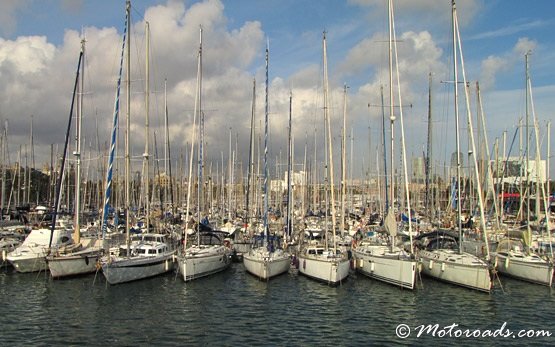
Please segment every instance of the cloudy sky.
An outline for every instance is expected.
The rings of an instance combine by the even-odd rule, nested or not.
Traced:
[[[380,86],[384,86],[386,105],[389,101],[387,0],[312,1],[284,0],[189,1],[175,0],[134,0],[132,4],[131,53],[132,106],[131,111],[133,155],[139,157],[144,152],[145,94],[145,21],[149,21],[151,30],[150,139],[152,153],[155,133],[159,157],[163,156],[163,92],[166,79],[172,156],[175,162],[191,140],[195,89],[199,28],[203,26],[203,106],[206,124],[207,160],[215,167],[228,159],[230,133],[239,158],[247,158],[253,79],[256,79],[256,114],[258,135],[264,115],[264,52],[267,41],[270,47],[269,98],[270,102],[270,156],[273,161],[286,159],[289,92],[293,95],[293,126],[296,162],[301,164],[306,150],[310,159],[316,153],[320,163],[323,157],[322,31],[327,31],[330,111],[336,163],[338,163],[343,110],[343,86],[347,84],[347,131],[353,158],[353,176],[358,177],[366,169],[375,172],[376,150],[381,134],[381,107]],[[50,161],[50,144],[62,146],[70,105],[81,38],[86,38],[85,88],[83,133],[86,158],[90,148],[104,147],[109,139],[125,14],[125,0],[2,0],[0,4],[0,120],[7,121],[11,163],[17,160],[18,150],[29,146],[30,123],[33,118],[35,159],[37,167]],[[477,123],[475,82],[479,81],[490,149],[506,130],[508,149],[520,119],[525,115],[525,53],[530,51],[529,61],[535,113],[540,124],[540,146],[545,157],[547,139],[546,124],[553,116],[555,89],[554,3],[549,0],[536,0],[531,3],[517,0],[459,0],[457,6],[466,76],[471,86],[470,110]],[[398,0],[394,2],[398,65],[408,157],[421,156],[426,147],[428,96],[428,73],[432,73],[434,161],[441,165],[449,160],[454,145],[451,11],[449,0]],[[466,125],[464,94],[461,88],[461,120]],[[467,129],[462,127],[463,152],[467,147]],[[399,139],[400,124],[397,120],[395,132]],[[513,155],[517,155],[518,142],[513,145]]]

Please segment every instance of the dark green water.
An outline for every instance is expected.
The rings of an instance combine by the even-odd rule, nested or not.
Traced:
[[[228,271],[186,284],[173,274],[132,283],[108,286],[100,273],[93,285],[94,276],[54,281],[44,274],[22,274],[0,271],[0,297],[2,301],[0,317],[0,344],[4,346],[81,346],[86,345],[119,346],[357,346],[402,344],[409,345],[532,345],[543,346],[555,344],[555,289],[502,278],[504,293],[498,287],[489,295],[423,278],[423,287],[414,291],[402,290],[353,273],[344,284],[336,288],[327,286],[297,275],[294,271],[264,283],[246,274],[242,264],[234,264]],[[480,331],[500,329],[506,321],[504,335],[509,330],[515,333],[522,329],[547,330],[553,334],[549,338],[475,337],[448,337],[448,331],[440,338],[442,328],[455,323],[463,330]],[[436,324],[440,325],[435,337],[430,334],[416,337],[419,325]],[[396,337],[396,326],[407,323],[412,332],[406,340]],[[456,328],[450,334],[456,336]]]

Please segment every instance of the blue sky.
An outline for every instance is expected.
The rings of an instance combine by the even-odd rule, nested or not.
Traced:
[[[317,1],[272,0],[200,1],[158,1],[136,0],[132,4],[138,52],[142,43],[141,21],[146,12],[153,30],[153,73],[158,84],[152,89],[161,90],[160,81],[168,77],[170,109],[174,111],[171,132],[175,154],[186,145],[191,129],[190,110],[196,70],[197,23],[205,26],[205,77],[207,108],[212,110],[208,123],[215,126],[208,134],[209,148],[215,158],[227,151],[228,127],[240,138],[247,136],[252,76],[256,76],[258,85],[257,104],[262,118],[264,47],[267,37],[270,43],[271,106],[275,129],[282,129],[286,115],[288,90],[294,94],[295,132],[300,144],[319,120],[321,93],[322,30],[327,30],[330,84],[336,129],[340,129],[343,82],[349,85],[349,128],[353,128],[357,155],[368,158],[356,163],[368,167],[371,158],[359,148],[368,148],[368,127],[371,134],[372,147],[376,146],[379,129],[379,111],[366,106],[379,101],[378,86],[387,82],[387,13],[385,0]],[[44,133],[36,135],[35,144],[61,143],[61,133],[51,124],[65,121],[68,105],[68,91],[78,51],[78,34],[83,29],[91,49],[89,72],[91,96],[88,106],[94,120],[102,125],[100,133],[107,132],[113,100],[113,83],[124,16],[124,1],[104,0],[24,0],[0,2],[0,85],[4,85],[0,97],[0,118],[9,120],[11,137],[23,144],[28,137],[29,115],[33,113],[36,126],[44,125]],[[481,82],[490,144],[506,130],[512,134],[519,117],[523,115],[524,93],[524,51],[531,49],[530,67],[537,116],[543,131],[547,120],[553,119],[555,60],[555,2],[547,0],[528,1],[510,0],[459,0],[457,4],[466,69],[469,80]],[[445,161],[453,145],[449,140],[452,128],[449,86],[440,82],[451,78],[450,0],[399,0],[394,2],[403,99],[414,106],[405,113],[407,131],[408,155],[420,155],[425,137],[424,117],[427,111],[427,72],[434,72],[434,111],[436,116],[437,162]],[[284,135],[279,130],[272,133],[274,155],[285,148]],[[49,158],[43,147],[36,150],[37,155]],[[138,152],[143,140],[138,133],[136,146]],[[24,90],[10,89],[14,80]],[[299,144],[296,148],[300,157],[305,147]],[[25,41],[34,36],[44,36],[42,40]],[[167,25],[176,31],[156,30]],[[60,77],[59,84],[51,83],[53,76]],[[29,67],[44,80],[28,73]],[[140,128],[143,121],[139,116],[135,127]],[[9,52],[24,52],[20,58]],[[17,104],[23,98],[27,100],[24,106]],[[545,130],[541,138],[545,145]]]

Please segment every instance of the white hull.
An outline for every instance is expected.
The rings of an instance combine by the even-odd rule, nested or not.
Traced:
[[[360,246],[353,251],[356,270],[362,274],[371,278],[394,285],[409,289],[414,289],[417,270],[417,261],[409,257],[400,251],[389,252],[389,246]]]
[[[339,284],[346,279],[349,274],[350,264],[348,259],[343,257],[333,257],[329,258],[325,256],[317,255],[313,256],[309,255],[299,255],[299,273],[308,277],[333,285]]]
[[[442,249],[437,250],[420,250],[419,255],[422,266],[421,272],[426,275],[447,282],[457,285],[486,292],[490,292],[492,284],[488,264],[475,256],[468,253],[459,254],[457,251]]]
[[[98,248],[85,248],[87,249],[65,255],[63,255],[52,257],[47,257],[48,267],[53,278],[58,278],[86,274],[95,272],[97,269],[97,263],[100,259],[102,252],[102,250]]]
[[[288,271],[290,267],[290,258],[289,254],[284,252],[281,250],[277,250],[274,252],[270,252],[263,247],[261,247],[252,249],[247,253],[243,255],[243,261],[246,271],[258,278],[262,280],[267,280],[271,278],[284,273]]]
[[[17,272],[24,273],[31,272],[35,272],[47,270],[48,268],[45,258],[47,251],[46,249],[37,249],[35,248],[30,250],[24,254],[16,254],[12,253],[7,256],[7,259]]]
[[[51,231],[50,229],[33,229],[23,243],[7,255],[6,259],[10,262],[17,272],[34,272],[46,270],[48,269],[45,257],[48,256]],[[71,244],[71,231],[62,229],[55,229],[52,239],[52,247],[51,251],[54,252],[59,248]]]
[[[538,257],[523,256],[519,258],[504,254],[497,254],[496,257],[497,269],[501,274],[522,280],[548,286],[552,285],[554,269],[552,264]]]
[[[208,248],[201,249],[197,252],[194,252],[193,249],[188,249],[183,256],[178,257],[179,271],[182,275],[184,281],[189,281],[223,271],[229,267],[231,263],[230,253],[228,248],[223,246],[208,246]]]
[[[103,273],[108,283],[115,284],[129,282],[155,276],[168,272],[174,269],[174,251],[160,256],[146,257],[116,258],[112,256],[109,260],[102,265]]]

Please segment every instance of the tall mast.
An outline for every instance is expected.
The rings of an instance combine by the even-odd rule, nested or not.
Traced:
[[[463,81],[465,88],[465,95],[467,119],[470,138],[471,151],[474,164],[474,173],[476,181],[476,188],[478,197],[480,216],[480,220],[484,239],[486,254],[486,260],[490,261],[489,246],[489,241],[487,237],[486,219],[485,217],[483,197],[478,165],[476,153],[477,153],[473,131],[473,127],[472,118],[470,112],[470,97],[468,89],[464,66],[464,60],[463,56],[457,17],[456,16],[456,11],[454,20],[455,26],[455,31],[459,50],[462,72]],[[462,236],[461,234],[459,242],[459,247],[462,248]],[[462,228],[459,232],[462,234]],[[459,224],[461,222],[459,217]],[[455,79],[455,85],[457,84]]]
[[[291,238],[293,224],[291,219],[292,215],[292,206],[293,202],[292,195],[292,184],[291,186],[292,178],[292,158],[293,154],[292,137],[292,92],[290,92],[289,103],[289,116],[288,149],[287,186],[287,213],[286,217],[287,219],[287,223],[285,239],[287,240]]]
[[[83,111],[84,80],[85,52],[85,39],[81,39],[82,62],[81,69],[80,91],[77,104],[78,110],[78,114],[76,128],[76,151],[73,153],[76,158],[75,188],[74,224],[74,231],[73,238],[76,244],[80,242],[80,219],[81,201],[80,197],[81,179],[81,135]]]
[[[197,189],[197,197],[198,201],[197,210],[197,218],[200,220],[197,224],[197,245],[200,245],[200,223],[202,216],[202,212],[204,211],[203,206],[202,186],[203,182],[203,152],[204,130],[204,115],[202,109],[202,27],[200,27],[199,50],[199,63],[198,92],[197,96],[198,100],[198,109],[197,109],[199,120],[199,127],[198,160]]]
[[[145,191],[145,214],[147,233],[150,229],[150,187],[149,180],[150,176],[149,163],[149,112],[150,86],[150,65],[149,61],[150,51],[150,32],[149,21],[145,22],[146,42],[146,53],[145,76],[145,147],[145,151],[143,155],[143,159],[145,171],[144,177]]]
[[[425,167],[425,203],[427,215],[430,216],[430,207],[432,199],[430,197],[430,178],[431,166],[432,144],[432,74],[430,71],[429,76],[428,101],[428,119],[427,142],[427,149]]]
[[[462,253],[462,242],[461,199],[461,192],[460,190],[461,186],[460,182],[461,178],[460,146],[459,129],[459,120],[458,97],[458,80],[457,61],[458,63],[457,54],[457,47],[456,22],[456,6],[454,0],[452,2],[452,22],[453,66],[454,102],[455,125],[456,129],[456,156],[457,176],[456,180],[457,188],[457,219],[459,234],[459,253]]]
[[[126,241],[127,254],[129,257],[130,251],[130,235],[129,231],[130,227],[130,211],[129,207],[130,203],[130,118],[131,96],[130,80],[131,76],[130,51],[130,11],[131,7],[130,0],[126,0],[126,4],[127,30],[126,65],[126,120],[125,143],[125,213],[126,221],[125,219]]]
[[[346,127],[347,105],[347,89],[348,87],[345,83],[344,88],[344,100],[343,119],[341,153],[341,213],[340,230],[342,237],[345,231],[345,209],[346,187]]]
[[[202,26],[199,29],[199,47],[197,61],[197,87],[194,104],[193,121],[193,130],[190,153],[189,160],[189,168],[187,189],[186,208],[186,218],[189,219],[190,205],[191,193],[193,182],[192,176],[193,170],[194,146],[195,139],[196,135],[196,125],[197,115],[200,105],[200,99],[201,79],[201,75],[202,43]],[[185,233],[185,247],[187,243],[187,233]],[[200,223],[200,217],[198,217],[199,221]]]
[[[48,248],[50,254],[50,249],[52,244],[58,211],[59,211],[60,202],[62,194],[62,184],[63,186],[65,164],[66,160],[72,121],[73,116],[73,112],[75,104],[75,98],[78,86],[80,70],[83,56],[83,51],[81,51],[79,57],[77,68],[76,76],[74,85],[73,92],[66,133],[65,138],[64,147],[60,169],[60,174],[57,181],[56,186],[56,193],[55,198],[54,211],[52,219],[51,229]]]
[[[390,120],[391,142],[390,160],[391,170],[390,195],[391,206],[394,212],[395,200],[395,180],[394,173],[395,175],[394,165],[395,161],[394,144],[395,140],[394,131],[394,123],[396,118],[394,114],[393,82],[393,54],[392,50],[393,38],[392,36],[393,32],[392,11],[392,7],[391,0],[388,0],[388,25],[389,29],[388,52],[389,74],[389,112]]]
[[[250,231],[249,223],[250,219],[250,194],[254,171],[253,151],[254,149],[254,138],[255,116],[255,110],[256,102],[255,104],[256,94],[256,81],[257,80],[253,79],[253,94],[251,114],[251,123],[249,147],[249,160],[247,178],[246,201],[246,216],[245,220],[247,225],[248,230]]]
[[[264,231],[267,241],[269,241],[268,218],[268,154],[268,128],[269,114],[268,95],[269,79],[268,75],[269,65],[269,41],[267,41],[267,45],[265,55],[265,120],[264,143],[264,170],[263,193],[264,198],[263,205],[263,219]]]
[[[395,31],[393,11],[393,7],[390,2],[391,18],[391,26],[393,34],[393,38],[395,43],[395,62],[397,81],[397,87],[399,103],[399,110],[401,130],[401,137],[402,155],[404,175],[405,194],[408,222],[410,245],[410,249],[411,255],[413,252],[412,225],[412,214],[410,201],[409,182],[406,153],[405,134],[404,129],[403,110],[402,106],[401,89],[398,64],[397,49]],[[397,233],[395,229],[392,234],[393,238]],[[394,245],[394,242],[392,242],[392,250]]]
[[[327,57],[326,33],[324,30],[323,37],[323,68],[324,80],[323,84],[324,92],[324,116],[327,128],[328,152],[329,158],[330,200],[332,219],[333,247],[335,253],[337,247],[336,242],[336,232],[335,228],[336,224],[335,198],[334,189],[334,181],[333,158],[331,130],[329,111],[328,83]]]

